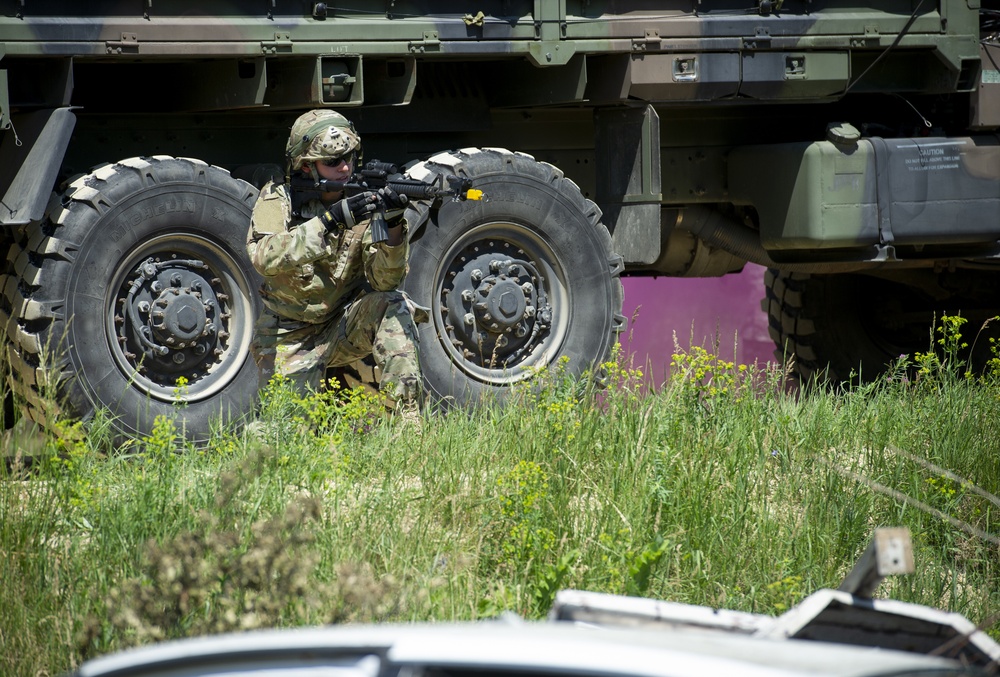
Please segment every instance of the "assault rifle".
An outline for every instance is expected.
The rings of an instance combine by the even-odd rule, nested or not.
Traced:
[[[483,191],[471,188],[472,180],[452,175],[439,175],[430,183],[402,177],[396,164],[372,160],[367,163],[347,181],[315,180],[301,176],[292,177],[289,185],[294,194],[315,194],[343,191],[345,198],[366,191],[376,191],[387,186],[397,193],[410,199],[425,200],[449,197],[454,201],[486,199]],[[380,202],[373,216],[371,226],[372,240],[376,243],[388,240],[388,229],[385,218],[385,206]]]

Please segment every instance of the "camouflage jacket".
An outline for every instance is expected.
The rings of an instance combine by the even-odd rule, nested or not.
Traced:
[[[368,219],[351,228],[343,226],[331,233],[317,216],[327,210],[319,200],[305,201],[298,215],[293,214],[288,186],[268,183],[262,190],[253,210],[247,248],[253,265],[264,278],[261,293],[264,305],[277,315],[308,323],[321,323],[366,290],[387,291],[397,288],[405,275],[408,247],[406,240],[399,246],[372,243]]]

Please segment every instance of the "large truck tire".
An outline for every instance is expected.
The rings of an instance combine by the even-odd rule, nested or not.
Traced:
[[[109,410],[119,433],[130,436],[149,434],[158,415],[174,416],[189,440],[204,440],[214,424],[237,420],[251,410],[256,396],[257,371],[249,352],[253,323],[260,307],[256,292],[259,280],[246,255],[245,238],[257,190],[222,169],[194,160],[160,156],[128,159],[100,167],[70,183],[63,194],[52,197],[45,221],[25,227],[10,251],[11,271],[3,278],[12,390],[30,418],[50,428],[56,414],[87,419],[100,407]]]
[[[775,358],[792,364],[794,374],[803,383],[841,384],[870,382],[885,372],[889,364],[903,354],[912,356],[914,352],[927,349],[932,312],[911,313],[901,306],[901,301],[916,292],[880,279],[858,274],[817,275],[768,269],[765,274],[766,294],[761,306],[768,314],[770,336],[776,345]]]
[[[408,219],[418,225],[410,232],[411,250],[404,288],[418,304],[430,308],[430,320],[420,325],[420,362],[428,392],[437,403],[465,405],[502,398],[512,385],[524,381],[562,358],[567,374],[579,375],[605,361],[623,325],[622,258],[612,252],[611,236],[600,220],[601,212],[558,168],[527,155],[500,149],[465,149],[438,155],[409,167],[407,175],[426,182],[448,174],[471,180],[475,188],[484,191],[486,200],[444,200],[432,205],[423,202],[412,205]]]

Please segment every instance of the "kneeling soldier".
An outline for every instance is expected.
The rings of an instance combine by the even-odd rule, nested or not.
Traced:
[[[264,309],[256,325],[253,349],[263,387],[275,372],[288,378],[301,392],[320,389],[327,368],[346,365],[372,354],[381,371],[379,389],[398,413],[411,420],[418,417],[422,388],[412,302],[398,288],[405,276],[408,248],[402,211],[408,199],[387,188],[344,197],[343,190],[330,190],[319,181],[347,182],[360,152],[360,138],[347,118],[330,110],[313,110],[295,120],[286,148],[287,169],[284,183],[265,184],[254,207],[247,247],[254,266],[264,279],[261,291]],[[388,240],[374,244],[370,227],[373,217],[387,211]],[[291,189],[293,176],[298,187],[303,176],[311,179],[315,190]]]

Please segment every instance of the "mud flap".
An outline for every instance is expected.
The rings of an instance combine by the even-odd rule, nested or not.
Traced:
[[[14,122],[14,133],[5,134],[0,150],[0,172],[0,188],[6,188],[0,207],[0,225],[21,225],[42,219],[76,123],[75,116],[70,108],[66,107],[36,112],[22,117]]]
[[[651,105],[644,108],[605,110],[598,109],[595,113],[597,166],[602,168],[597,177],[597,202],[604,215],[603,220],[611,232],[614,250],[620,253],[627,264],[651,264],[659,258],[661,244],[660,217],[662,196],[660,152],[659,117]]]

